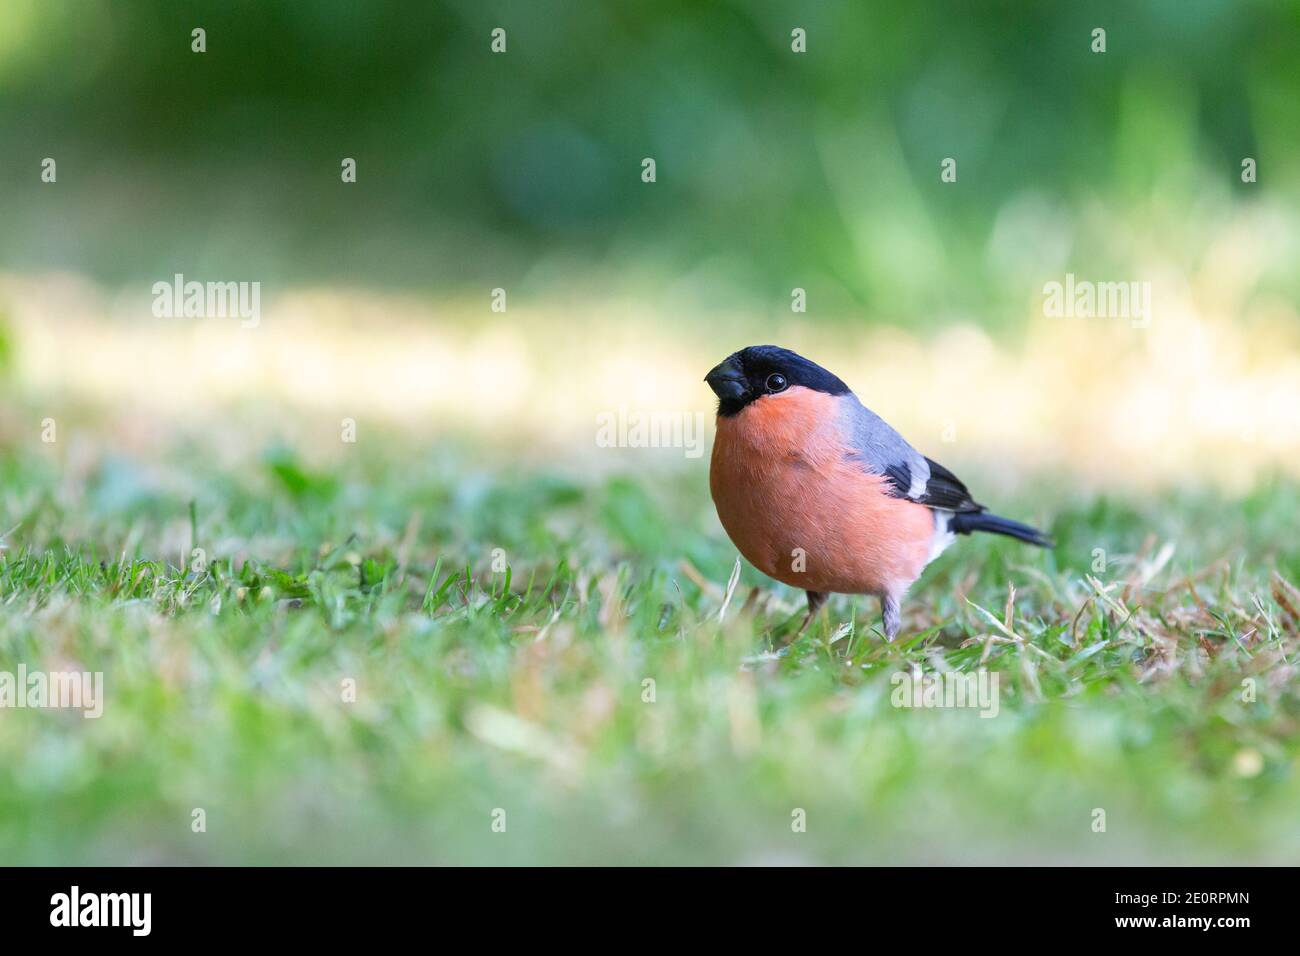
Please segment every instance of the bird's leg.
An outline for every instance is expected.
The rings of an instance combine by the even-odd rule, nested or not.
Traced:
[[[897,597],[890,595],[881,596],[882,616],[884,632],[887,641],[892,642],[899,632],[901,625],[901,612],[900,603]]]
[[[791,639],[791,642],[802,635],[818,612],[828,599],[829,594],[825,592],[810,591],[806,591],[808,606],[808,611],[799,629]]]

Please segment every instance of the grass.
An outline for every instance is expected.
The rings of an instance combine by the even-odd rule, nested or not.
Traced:
[[[838,597],[806,635],[784,648],[802,616],[802,596],[743,568],[710,512],[703,460],[682,469],[579,478],[462,447],[432,453],[381,440],[330,464],[310,464],[284,445],[233,465],[200,442],[170,441],[148,460],[104,450],[14,444],[1,460],[0,669],[103,671],[106,703],[98,721],[64,710],[0,710],[0,858],[8,863],[283,862],[446,863],[581,863],[1286,862],[1300,851],[1298,644],[1300,552],[1293,537],[1300,487],[1278,478],[1233,501],[1202,490],[1123,500],[1062,493],[1060,481],[1037,481],[1038,499],[1010,513],[1048,520],[1059,547],[1048,553],[993,539],[961,540],[916,585],[905,608],[903,640],[883,643],[874,599]],[[998,675],[999,714],[892,706],[893,676],[916,667]],[[206,832],[193,832],[194,810],[204,810]]]

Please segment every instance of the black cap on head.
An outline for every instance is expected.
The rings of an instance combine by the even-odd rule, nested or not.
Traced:
[[[705,380],[719,397],[718,414],[725,417],[736,414],[753,401],[765,395],[777,394],[793,386],[800,386],[833,395],[845,394],[850,391],[843,381],[817,364],[789,350],[769,345],[750,346],[733,354],[709,372]]]

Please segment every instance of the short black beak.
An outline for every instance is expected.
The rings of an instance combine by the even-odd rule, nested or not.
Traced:
[[[748,392],[748,386],[738,362],[733,355],[718,365],[709,372],[705,380],[718,397],[724,401],[739,399]]]

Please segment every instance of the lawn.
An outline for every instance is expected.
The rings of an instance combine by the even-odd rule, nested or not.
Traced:
[[[803,614],[802,595],[740,567],[707,499],[707,458],[658,471],[629,468],[587,475],[451,440],[428,446],[387,434],[323,464],[270,441],[233,458],[213,442],[164,435],[147,458],[119,448],[11,440],[1,458],[0,669],[102,671],[104,715],[88,720],[75,710],[0,709],[0,859],[7,863],[582,863],[1293,862],[1300,850],[1298,643],[1300,556],[1294,533],[1300,486],[1278,477],[1237,498],[1206,490],[1122,497],[1074,491],[1060,474],[1023,481],[1032,494],[1011,512],[1049,525],[1059,545],[1050,553],[1000,540],[963,539],[926,572],[905,606],[903,639],[883,643],[875,600],[836,597],[812,629],[787,646]],[[970,709],[896,707],[899,675],[913,670],[996,674],[1000,694],[995,718]],[[1001,503],[990,476],[963,475],[988,503]]]

